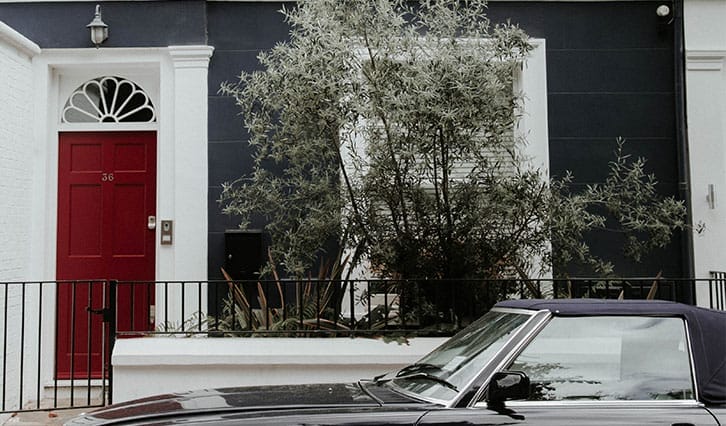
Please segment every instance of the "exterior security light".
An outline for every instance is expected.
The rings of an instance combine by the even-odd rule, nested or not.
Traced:
[[[659,6],[658,6],[656,10],[656,12],[657,16],[661,18],[665,18],[669,16],[671,12],[670,7],[667,5],[663,4]]]
[[[95,14],[94,18],[87,26],[87,28],[90,28],[90,34],[91,40],[97,49],[108,37],[108,26],[103,21],[101,17],[101,12],[100,5],[96,5]]]

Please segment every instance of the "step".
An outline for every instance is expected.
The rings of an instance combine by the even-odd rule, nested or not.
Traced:
[[[88,406],[101,406],[107,399],[108,385],[106,380],[97,379],[89,381],[87,380],[57,380],[46,382],[42,394],[42,398],[40,404],[40,409],[51,408],[83,407]],[[36,408],[38,404],[32,400],[27,408]],[[106,394],[106,398],[104,400],[104,390]]]

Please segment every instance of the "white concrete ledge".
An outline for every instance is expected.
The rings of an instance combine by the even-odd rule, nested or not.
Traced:
[[[150,395],[196,389],[240,386],[315,383],[344,383],[372,377],[416,361],[447,339],[441,338],[411,338],[408,344],[387,343],[382,340],[363,338],[134,338],[117,340],[112,354],[114,403]]]
[[[21,53],[26,55],[32,57],[42,52],[39,46],[25,37],[0,20],[0,39],[13,46]]]
[[[356,338],[164,338],[117,339],[112,358],[113,366],[169,365],[223,365],[232,364],[255,365],[347,364],[371,365],[409,362],[414,357],[421,356],[445,340],[440,338],[422,338],[410,339],[408,344],[388,343],[378,339]]]

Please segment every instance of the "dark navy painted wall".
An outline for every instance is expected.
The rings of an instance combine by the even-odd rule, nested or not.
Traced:
[[[43,48],[66,48],[93,47],[87,26],[93,18],[96,4],[101,4],[103,20],[109,27],[109,39],[103,43],[103,47],[140,47],[206,44],[206,2],[202,0],[186,0],[182,1],[103,2],[49,2],[0,4],[0,21],[4,22]]]
[[[222,279],[220,267],[224,265],[224,230],[237,228],[237,221],[222,214],[218,202],[222,183],[252,173],[251,154],[239,109],[232,98],[218,95],[219,86],[225,81],[234,82],[241,71],[252,72],[261,68],[256,58],[260,51],[270,49],[278,42],[286,39],[290,30],[279,11],[283,3],[260,3],[208,2],[209,44],[216,48],[210,64],[209,87],[210,98],[209,109],[209,216],[209,249],[208,268],[210,279]]]
[[[673,24],[663,25],[656,16],[655,9],[659,3],[649,1],[627,2],[491,2],[488,15],[495,21],[512,20],[534,37],[546,39],[551,173],[560,176],[568,169],[575,174],[575,187],[604,181],[618,135],[627,138],[626,153],[647,158],[649,170],[657,175],[663,195],[678,195],[678,151],[676,132]],[[209,43],[215,46],[210,82],[210,94],[217,90],[221,81],[232,80],[240,70],[252,71],[258,68],[254,53],[286,38],[286,28],[278,12],[279,4],[219,3],[210,2],[208,6]],[[223,259],[223,230],[236,224],[218,213],[219,183],[249,172],[248,151],[238,111],[231,100],[213,96],[210,101],[210,276],[216,278]],[[663,272],[665,276],[683,276],[685,270],[680,237],[668,249],[660,250],[639,264],[625,261],[620,254],[621,240],[617,235],[591,235],[593,251],[615,261],[619,274],[645,276]]]
[[[639,2],[606,2],[490,3],[490,18],[501,21],[510,18],[532,36],[546,38],[547,54],[548,107],[551,173],[560,176],[567,170],[573,172],[577,186],[601,182],[607,173],[607,164],[616,145],[615,138],[621,136],[627,138],[626,153],[647,158],[648,170],[655,173],[660,182],[660,191],[666,195],[678,196],[678,153],[675,82],[675,55],[674,30],[678,20],[666,25],[655,15],[656,2],[643,1]],[[662,271],[666,277],[687,274],[680,235],[668,249],[658,251],[638,265],[627,261],[619,254],[623,242],[621,236],[600,234],[591,236],[593,252],[616,261],[618,273],[622,275],[652,276]]]
[[[512,20],[534,37],[546,39],[547,72],[551,173],[560,176],[567,170],[574,172],[576,186],[603,181],[618,135],[627,138],[626,152],[647,158],[649,170],[657,174],[663,194],[678,194],[678,146],[677,97],[674,70],[676,66],[674,23],[666,26],[658,21],[654,9],[662,2],[647,1],[598,2],[490,2],[489,13],[493,21]],[[286,39],[288,29],[278,11],[282,3],[190,1],[102,2],[103,18],[110,27],[110,37],[103,47],[139,47],[193,44],[208,44],[215,47],[209,70],[209,278],[220,278],[219,269],[224,260],[224,230],[236,227],[235,221],[221,214],[217,202],[221,183],[248,173],[252,166],[241,117],[232,99],[217,95],[222,81],[234,81],[241,70],[252,71],[259,68],[256,58],[258,52]],[[91,20],[95,3],[0,3],[0,19],[43,47],[91,47],[85,26]],[[616,261],[621,275],[653,275],[660,271],[670,278],[687,274],[683,243],[679,238],[668,249],[660,250],[639,265],[624,261],[619,254],[620,240],[612,235],[592,235],[593,250]]]

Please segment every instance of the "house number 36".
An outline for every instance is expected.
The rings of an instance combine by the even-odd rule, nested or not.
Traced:
[[[101,180],[102,181],[104,182],[109,181],[113,181],[114,179],[114,174],[112,173],[102,173]]]

